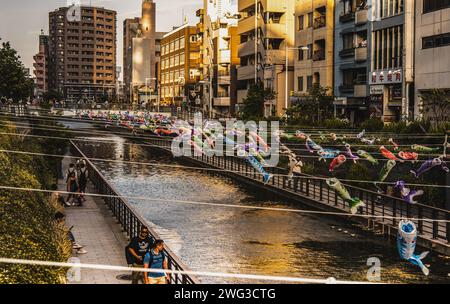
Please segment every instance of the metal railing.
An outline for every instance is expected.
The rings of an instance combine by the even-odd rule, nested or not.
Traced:
[[[153,240],[160,239],[158,235],[150,226],[146,219],[139,215],[139,214],[126,198],[122,197],[116,189],[110,184],[96,167],[76,145],[71,141],[72,153],[81,157],[86,160],[90,180],[97,190],[99,194],[106,195],[103,199],[123,229],[130,238],[137,237],[142,226],[145,226],[149,228],[150,235]],[[168,266],[169,270],[182,271],[191,271],[167,246],[164,250],[168,260]],[[194,276],[181,274],[170,274],[169,284],[197,284],[201,282]]]
[[[418,229],[419,236],[429,240],[435,240],[445,244],[450,242],[450,222],[443,221],[450,221],[450,211],[435,207],[421,204],[410,204],[399,198],[381,194],[373,191],[346,184],[346,187],[352,197],[357,197],[364,201],[366,207],[359,210],[359,214],[363,214],[373,221],[396,229],[400,218],[415,218]],[[266,186],[272,187],[289,193],[296,196],[314,201],[346,212],[350,211],[349,204],[339,197],[336,192],[328,187],[324,179],[317,179],[317,177],[303,174],[298,176],[294,176],[292,180],[287,177],[285,170],[278,168],[266,168],[269,172],[275,174]],[[251,165],[243,158],[227,156],[220,157],[216,156],[209,157],[205,155],[199,156],[192,155],[190,158],[195,160],[226,171],[233,174],[248,178],[259,183],[264,184],[263,176],[255,171]],[[151,138],[150,143],[159,147],[164,148],[170,151],[171,145],[171,140],[160,138]],[[444,220],[438,222],[433,220]]]

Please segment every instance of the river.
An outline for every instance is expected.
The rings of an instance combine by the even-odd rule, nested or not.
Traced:
[[[193,270],[217,272],[316,278],[332,277],[342,280],[366,280],[368,269],[367,262],[370,257],[380,258],[381,266],[381,281],[388,283],[450,283],[450,260],[433,253],[425,259],[425,263],[430,265],[431,274],[427,277],[416,267],[398,257],[394,242],[366,231],[346,221],[323,215],[310,215],[288,212],[257,210],[179,203],[170,200],[284,208],[307,208],[299,204],[293,204],[255,188],[250,188],[228,178],[198,170],[170,167],[172,165],[184,165],[165,153],[151,148],[127,144],[126,140],[112,135],[107,141],[97,143],[79,142],[81,148],[89,157],[157,163],[156,166],[124,163],[100,162],[95,163],[108,180],[124,195],[154,198],[162,201],[132,201],[138,211],[146,218],[174,252]],[[203,283],[250,283],[250,281],[201,277]]]

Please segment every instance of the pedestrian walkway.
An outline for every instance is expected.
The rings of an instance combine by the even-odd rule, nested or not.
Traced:
[[[84,249],[89,253],[85,254],[79,254],[73,253],[73,257],[79,258],[81,263],[94,264],[103,264],[119,266],[127,266],[124,254],[124,248],[128,242],[120,227],[115,220],[101,198],[85,196],[87,200],[82,207],[70,207],[66,208],[66,223],[68,227],[74,226],[72,230],[78,244],[85,245]],[[117,279],[117,276],[128,274],[122,272],[85,269],[81,269],[81,281],[73,283],[76,284],[128,284],[132,282]],[[74,159],[64,158],[62,164],[63,173],[67,170],[69,163]],[[58,183],[58,189],[65,192],[66,186],[64,180],[60,179]],[[96,193],[96,191],[89,182],[86,191],[88,193]]]

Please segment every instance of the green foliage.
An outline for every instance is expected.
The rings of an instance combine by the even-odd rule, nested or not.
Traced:
[[[324,121],[324,125],[326,128],[333,129],[340,129],[349,128],[350,124],[351,123],[347,120],[334,118],[332,119],[328,119]]]
[[[402,121],[400,122],[394,123],[384,126],[383,131],[388,132],[399,134],[401,133],[405,134],[409,134],[426,133],[430,131],[431,131],[431,125],[430,123],[426,121],[422,122],[417,121],[411,122]]]
[[[356,162],[358,163],[352,163],[348,172],[346,176],[346,179],[357,180],[370,180],[373,178],[367,166],[360,162]]]
[[[9,258],[42,260],[64,262],[71,256],[71,247],[70,242],[67,238],[67,230],[63,225],[55,223],[54,218],[55,213],[58,209],[58,204],[43,193],[7,190],[0,190],[0,213],[2,217],[0,224],[0,248],[1,256]],[[44,188],[48,189],[55,180],[54,171],[55,162],[49,162],[43,157],[37,156],[19,155],[0,153],[0,183],[5,186],[40,189]],[[0,270],[0,284],[9,283],[31,284],[52,283],[63,283],[64,274],[66,270],[57,268],[20,265],[1,265]],[[17,136],[0,136],[0,144],[3,149],[18,150],[43,153],[52,151],[56,154],[55,148],[59,145],[49,141],[26,140]],[[17,133],[15,127],[2,127],[2,132]]]
[[[0,48],[0,96],[13,99],[15,101],[24,100],[32,95],[34,84],[32,79],[26,74],[24,66],[20,60],[20,56],[18,56],[16,51],[10,46],[9,42],[4,42]]]
[[[384,124],[382,120],[380,119],[375,118],[371,118],[371,119],[365,121],[361,124],[361,128],[362,128],[369,132],[375,132],[382,131],[384,127]]]
[[[250,120],[259,120],[264,117],[264,102],[273,100],[276,98],[276,94],[272,89],[264,88],[263,83],[259,82],[260,83],[254,84],[250,87],[248,91],[247,96],[243,101],[243,107],[241,115],[243,119]]]
[[[286,110],[289,124],[297,124],[313,126],[318,126],[323,119],[331,119],[333,115],[333,103],[334,97],[330,88],[320,86],[319,84],[315,84],[301,102],[295,104]]]

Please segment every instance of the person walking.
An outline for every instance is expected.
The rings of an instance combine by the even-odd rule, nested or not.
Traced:
[[[137,268],[142,268],[144,263],[144,257],[153,245],[153,241],[150,236],[148,227],[142,226],[138,237],[132,238],[130,244],[126,247],[127,254],[131,254],[133,265],[132,263],[132,267]],[[143,277],[142,273],[138,271],[134,271],[132,274],[132,284],[138,284],[140,279],[141,281]]]
[[[66,190],[69,194],[65,203],[66,206],[70,206],[72,205],[70,201],[76,197],[76,193],[78,190],[77,172],[76,171],[75,164],[71,163],[67,171],[66,176]]]
[[[161,240],[156,240],[153,246],[145,256],[144,259],[144,269],[162,269],[160,270],[168,269],[168,265],[167,258],[164,252],[164,242]],[[170,276],[163,271],[159,272],[144,272],[144,280],[145,284],[167,284],[170,280]]]

